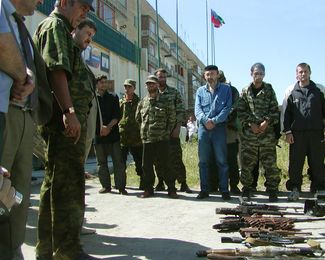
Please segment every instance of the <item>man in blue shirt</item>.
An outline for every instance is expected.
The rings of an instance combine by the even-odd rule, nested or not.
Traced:
[[[209,197],[209,161],[211,150],[213,148],[215,155],[218,169],[219,189],[221,192],[223,200],[229,200],[231,199],[228,188],[228,173],[227,154],[226,131],[226,121],[232,105],[232,95],[229,85],[218,82],[218,67],[214,65],[210,65],[204,68],[204,77],[207,82],[207,84],[199,88],[196,93],[195,106],[195,115],[199,123],[198,135],[199,143],[198,151],[199,159],[200,185],[201,190],[196,199],[203,199]]]

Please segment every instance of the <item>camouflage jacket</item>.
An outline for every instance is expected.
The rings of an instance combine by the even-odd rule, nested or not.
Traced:
[[[151,98],[148,96],[145,97],[139,102],[136,113],[136,120],[140,126],[140,130],[141,138],[143,143],[151,143],[165,140],[169,140],[171,132],[175,126],[176,118],[176,114],[175,110],[170,102],[166,99],[161,98],[160,94],[155,98]]]
[[[241,125],[240,136],[241,141],[249,142],[253,145],[266,145],[271,143],[276,142],[275,136],[274,127],[278,122],[279,118],[279,112],[277,99],[274,91],[271,84],[263,82],[263,87],[260,91],[255,98],[252,89],[254,84],[251,84],[247,87],[243,89],[241,96],[239,99],[237,109],[238,117]],[[250,126],[252,123],[259,124],[265,120],[269,121],[269,125],[264,133],[254,134],[251,130]]]
[[[33,38],[36,46],[40,52],[50,72],[57,70],[64,70],[67,76],[69,93],[77,116],[82,125],[86,125],[87,115],[91,101],[93,97],[92,88],[92,83],[89,77],[88,71],[81,57],[81,49],[76,44],[71,36],[71,32],[73,29],[69,21],[62,15],[55,11],[54,11],[46,19],[41,22],[37,29]],[[57,128],[58,126],[62,127],[62,113],[57,103],[53,113],[52,126]]]
[[[120,119],[119,124],[120,140],[121,146],[137,146],[142,145],[139,126],[135,119],[136,110],[139,102],[140,100],[139,98],[135,93],[131,101],[127,101],[125,97],[123,97],[120,101],[121,117],[121,121]]]
[[[185,110],[182,97],[179,91],[176,89],[172,87],[166,86],[166,89],[162,92],[160,92],[160,94],[163,98],[167,98],[171,104],[173,104],[176,114],[176,120],[175,124],[180,124],[182,125],[185,121]]]

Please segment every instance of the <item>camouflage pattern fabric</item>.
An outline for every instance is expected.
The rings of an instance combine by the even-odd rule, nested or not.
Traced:
[[[179,183],[186,183],[186,169],[182,159],[182,150],[179,138],[170,138],[169,145],[170,143],[169,150],[169,166],[167,170],[168,171],[172,172]],[[160,92],[160,95],[170,103],[172,104],[175,110],[176,116],[176,120],[175,124],[182,124],[185,120],[185,111],[183,101],[179,91],[177,89],[167,86],[163,92]],[[161,182],[165,173],[163,173],[163,169],[167,169],[158,163],[157,163],[155,168],[157,176]]]
[[[138,96],[134,94],[132,101],[128,102],[124,96],[120,101],[120,105],[121,113],[122,116],[120,121],[119,122],[120,142],[122,147],[124,146],[128,147],[137,146],[142,146],[142,143],[140,135],[140,131],[139,126],[135,119],[135,115],[137,107],[138,104],[140,100]]]
[[[176,115],[175,111],[170,103],[167,99],[163,99],[159,94],[156,98],[151,98],[148,96],[145,97],[139,102],[136,113],[136,120],[140,126],[140,132],[141,138],[143,143],[151,143],[165,140],[169,140],[171,131],[174,127],[176,119]]]
[[[182,125],[185,121],[185,110],[183,100],[181,95],[179,91],[176,89],[172,87],[167,86],[163,93],[162,91],[160,94],[166,99],[174,106],[176,114],[176,120],[175,124],[180,124]]]
[[[273,190],[277,190],[280,179],[280,170],[276,164],[276,142],[274,130],[274,126],[278,121],[278,105],[275,93],[271,85],[263,82],[263,87],[255,98],[252,90],[253,86],[252,84],[244,89],[239,100],[237,109],[241,127],[240,133],[241,147],[240,154],[242,167],[241,172],[241,181],[245,189],[249,189],[253,182],[253,177],[252,172],[258,160],[261,162],[265,170],[265,175],[266,181],[265,185],[268,191]],[[250,126],[251,123],[259,124],[265,120],[268,120],[269,125],[264,133],[255,134],[251,131]]]
[[[34,36],[34,41],[46,63],[50,71],[61,70],[63,69],[66,73],[68,81],[68,86],[73,105],[75,109],[77,117],[81,125],[81,136],[77,144],[74,144],[72,139],[63,135],[64,126],[62,120],[62,112],[58,105],[54,103],[54,112],[51,121],[43,128],[43,132],[47,145],[47,149],[45,169],[45,177],[40,193],[40,202],[38,232],[38,242],[36,248],[36,252],[38,256],[50,256],[54,252],[54,259],[74,259],[81,251],[80,239],[79,236],[85,208],[84,201],[85,189],[84,170],[85,144],[87,128],[87,114],[89,110],[89,105],[93,97],[91,88],[92,83],[89,79],[87,69],[81,57],[81,51],[75,44],[71,35],[72,28],[69,22],[66,18],[54,11],[50,16],[41,22]]]

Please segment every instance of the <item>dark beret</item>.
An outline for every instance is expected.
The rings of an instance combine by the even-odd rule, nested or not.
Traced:
[[[205,71],[209,71],[214,70],[218,71],[218,67],[215,65],[209,65],[205,67],[204,70]]]

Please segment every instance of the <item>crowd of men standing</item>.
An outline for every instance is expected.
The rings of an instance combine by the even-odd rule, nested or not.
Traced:
[[[36,127],[45,141],[45,176],[41,189],[37,232],[36,259],[97,259],[84,252],[80,243],[80,232],[84,218],[85,204],[85,187],[84,166],[93,137],[99,169],[99,177],[102,187],[98,193],[110,193],[112,188],[107,161],[108,156],[112,156],[115,187],[121,195],[127,195],[126,184],[126,164],[128,152],[133,156],[140,181],[139,189],[143,190],[139,197],[146,198],[153,196],[155,190],[165,190],[166,183],[168,196],[174,199],[178,198],[175,185],[176,180],[181,184],[180,191],[192,193],[187,184],[185,165],[182,160],[182,150],[179,137],[181,125],[185,123],[185,111],[182,98],[178,90],[167,85],[167,71],[159,68],[145,80],[147,95],[141,99],[135,94],[136,80],[126,79],[124,83],[125,94],[120,100],[109,84],[106,76],[95,77],[82,58],[82,52],[90,43],[97,30],[94,22],[85,17],[92,8],[92,0],[56,0],[53,12],[39,24],[33,38],[29,34],[23,22],[23,16],[32,15],[37,6],[44,1],[20,0],[1,0],[0,39],[0,150],[0,164],[9,170],[1,168],[0,185],[0,259],[24,259],[21,249],[24,240],[30,192],[30,183],[32,168],[33,138]],[[215,65],[208,65],[203,72],[207,83],[196,91],[195,114],[198,124],[198,146],[200,189],[197,199],[207,198],[212,189],[211,177],[217,174],[218,188],[224,200],[231,200],[230,193],[239,194],[239,177],[243,187],[242,196],[250,198],[253,188],[253,173],[259,161],[264,167],[266,180],[265,184],[271,203],[278,200],[277,193],[280,180],[280,171],[276,164],[277,126],[279,122],[279,112],[276,96],[271,85],[263,81],[265,69],[262,63],[256,63],[251,68],[252,83],[243,90],[240,98],[234,87],[227,83],[224,76]],[[301,63],[296,67],[297,81],[286,100],[283,123],[286,140],[290,145],[288,188],[291,192],[288,198],[291,202],[298,200],[302,182],[302,163],[307,155],[314,192],[325,188],[324,149],[324,128],[325,106],[324,95],[310,79],[311,70],[309,64]],[[15,189],[22,193],[22,203],[18,206],[13,206]],[[238,152],[241,160],[241,175],[237,163]],[[155,171],[158,179],[158,184],[154,190]],[[211,161],[216,163],[216,170],[212,170]]]

